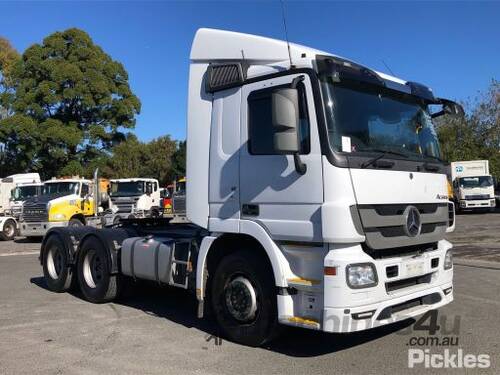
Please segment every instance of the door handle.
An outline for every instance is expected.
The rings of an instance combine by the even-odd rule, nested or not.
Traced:
[[[259,205],[251,204],[243,204],[242,207],[242,213],[243,215],[252,216],[258,216],[259,214]]]

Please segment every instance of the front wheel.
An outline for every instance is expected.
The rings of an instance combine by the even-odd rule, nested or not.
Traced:
[[[78,219],[77,218],[73,218],[69,221],[68,225],[69,227],[73,227],[73,228],[77,227],[81,227],[84,226],[84,223]]]
[[[118,295],[119,285],[120,280],[118,275],[114,275],[110,274],[111,266],[109,262],[108,253],[101,241],[94,237],[90,237],[83,244],[79,252],[77,268],[78,278],[80,288],[85,298],[89,301],[95,303],[103,303],[111,301]]]
[[[15,237],[17,229],[17,226],[15,221],[11,219],[7,219],[4,223],[2,230],[0,233],[0,238],[5,241],[13,240]]]
[[[235,342],[251,346],[260,346],[274,338],[278,328],[276,298],[272,268],[262,266],[262,261],[250,251],[240,251],[230,255],[220,261],[211,284],[211,296],[212,308],[218,323],[226,337]]]

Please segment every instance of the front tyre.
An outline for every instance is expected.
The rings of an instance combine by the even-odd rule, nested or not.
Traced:
[[[2,230],[0,233],[0,239],[6,241],[13,240],[15,237],[17,231],[17,227],[16,222],[12,219],[7,219],[4,223]]]
[[[104,246],[101,241],[94,237],[90,237],[83,244],[79,252],[77,267],[77,271],[80,288],[85,298],[89,301],[95,303],[104,303],[114,300],[118,294],[120,281],[118,275],[111,275],[110,271],[111,269],[107,250]]]
[[[78,219],[77,218],[73,218],[69,221],[68,226],[69,227],[75,228],[78,227],[83,227],[84,225],[84,223]]]
[[[211,284],[211,296],[212,308],[218,323],[226,337],[235,342],[251,346],[260,346],[274,338],[277,328],[277,315],[276,296],[272,269],[262,265],[262,260],[250,251],[239,251],[222,259],[217,268]]]
[[[68,263],[68,255],[64,246],[64,244],[58,236],[53,235],[48,238],[42,254],[42,264],[45,281],[49,290],[60,293],[68,291],[71,287],[74,276],[73,268]]]

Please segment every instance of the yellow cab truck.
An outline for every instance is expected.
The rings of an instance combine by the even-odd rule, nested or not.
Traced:
[[[101,222],[97,215],[100,205],[103,199],[100,193],[100,185],[106,186],[106,181],[101,181],[98,179],[90,180],[76,177],[78,178],[51,179],[45,182],[44,185],[42,195],[29,200],[24,203],[20,220],[20,236],[33,237],[44,236],[47,231],[54,227],[64,227],[68,226],[75,227],[86,225],[97,225]]]

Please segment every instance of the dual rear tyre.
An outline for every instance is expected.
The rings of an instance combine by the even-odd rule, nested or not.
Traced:
[[[78,254],[76,266],[69,264],[68,254],[61,239],[57,235],[52,235],[46,242],[42,256],[42,261],[44,276],[48,288],[53,291],[58,292],[65,292],[71,289],[77,282],[84,297],[89,301],[95,303],[103,303],[111,301],[117,297],[120,281],[118,275],[113,275],[110,273],[111,267],[109,256],[107,250],[99,239],[92,237],[85,240]]]

